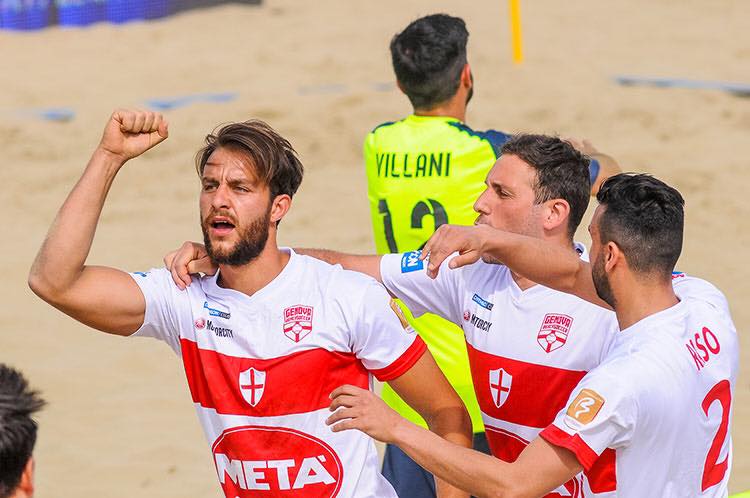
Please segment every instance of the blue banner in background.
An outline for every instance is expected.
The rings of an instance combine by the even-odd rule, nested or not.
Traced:
[[[159,19],[182,11],[225,4],[238,4],[259,5],[263,0],[59,0],[0,0],[0,29],[21,31],[42,29],[52,25],[59,25],[63,27],[82,27],[103,21],[118,24],[136,21]]]

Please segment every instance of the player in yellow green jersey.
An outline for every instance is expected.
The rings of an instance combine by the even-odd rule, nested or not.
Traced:
[[[497,159],[500,148],[511,136],[497,131],[476,132],[465,124],[466,107],[473,93],[473,79],[466,55],[468,32],[462,19],[440,14],[419,18],[392,39],[390,48],[398,85],[411,101],[415,113],[400,121],[381,124],[368,135],[364,144],[368,189],[377,252],[381,254],[419,250],[438,227],[445,223],[471,225],[477,216],[471,206],[485,188],[485,177]],[[429,313],[417,320],[402,306],[409,321],[425,341],[440,367],[466,405],[472,418],[475,435],[475,448],[489,453],[471,378],[463,332],[455,325]],[[382,471],[402,498],[433,498],[435,494],[433,476],[421,468],[396,446],[387,445]],[[605,178],[620,171],[613,159],[597,151],[586,141],[570,140],[573,145],[592,158],[590,170],[593,193]],[[385,384],[382,398],[405,418],[425,426],[424,421]]]

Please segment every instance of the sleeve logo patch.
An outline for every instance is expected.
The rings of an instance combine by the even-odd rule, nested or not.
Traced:
[[[590,389],[582,389],[575,399],[569,406],[566,412],[566,420],[571,419],[582,425],[586,425],[594,419],[601,409],[605,402],[604,398],[594,391]]]
[[[407,273],[422,270],[424,267],[424,261],[419,259],[422,251],[412,251],[403,254],[401,261],[401,273]]]
[[[402,310],[399,306],[394,299],[390,299],[390,306],[391,308],[398,318],[403,328],[406,329],[410,326]]]

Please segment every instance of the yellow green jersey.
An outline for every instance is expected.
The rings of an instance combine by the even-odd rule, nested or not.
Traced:
[[[368,191],[377,252],[383,254],[421,249],[437,227],[445,223],[471,225],[477,216],[472,205],[484,189],[486,176],[499,155],[500,147],[510,136],[496,131],[476,132],[457,119],[443,116],[433,117],[412,115],[400,121],[382,124],[369,133],[364,144]],[[475,432],[484,431],[472,383],[463,332],[459,327],[435,315],[426,314],[416,320],[402,304],[408,320],[423,338],[439,366],[468,408]],[[388,404],[409,420],[425,426],[421,417],[402,400],[389,386],[385,384],[382,396]]]

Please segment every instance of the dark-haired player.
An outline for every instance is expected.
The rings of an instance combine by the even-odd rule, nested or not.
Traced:
[[[347,387],[336,391],[341,400],[332,407],[343,407],[330,421],[345,420],[336,430],[358,428],[381,440],[399,445],[420,464],[448,481],[479,496],[537,496],[558,485],[582,469],[591,469],[605,450],[616,452],[617,497],[726,497],[732,459],[731,412],[738,365],[738,340],[726,299],[720,291],[708,282],[673,271],[682,249],[684,218],[682,196],[673,188],[648,175],[617,175],[605,181],[597,196],[600,203],[590,225],[592,239],[591,265],[540,239],[481,227],[443,227],[424,248],[430,255],[428,271],[439,276],[482,258],[499,258],[514,271],[553,287],[615,310],[621,330],[601,364],[585,376],[572,392],[566,407],[513,464],[503,464],[472,451],[447,445],[399,417],[376,398]]]
[[[34,460],[32,455],[37,437],[37,425],[32,416],[46,404],[36,391],[30,389],[26,380],[20,372],[0,362],[0,498],[31,498],[34,494]]]
[[[471,225],[476,215],[471,206],[485,188],[484,181],[509,135],[495,130],[477,131],[466,124],[467,107],[474,90],[474,80],[467,56],[468,32],[463,19],[443,14],[436,14],[417,19],[392,38],[390,49],[393,67],[399,88],[408,97],[414,112],[403,119],[378,125],[365,139],[364,147],[369,199],[377,254],[398,253],[420,249],[437,227],[445,223]],[[472,383],[463,334],[455,325],[431,313],[415,318],[404,308],[407,318],[424,339],[442,370],[468,407],[474,424],[476,448],[487,452],[487,443]],[[385,454],[383,472],[400,494],[414,498],[434,496],[432,478],[397,448],[388,446]],[[616,163],[609,157],[596,151],[587,141],[575,143],[593,159],[589,168],[592,192],[596,191],[602,179],[618,171]],[[385,384],[382,395],[387,403],[411,421],[424,425],[422,419]]]

